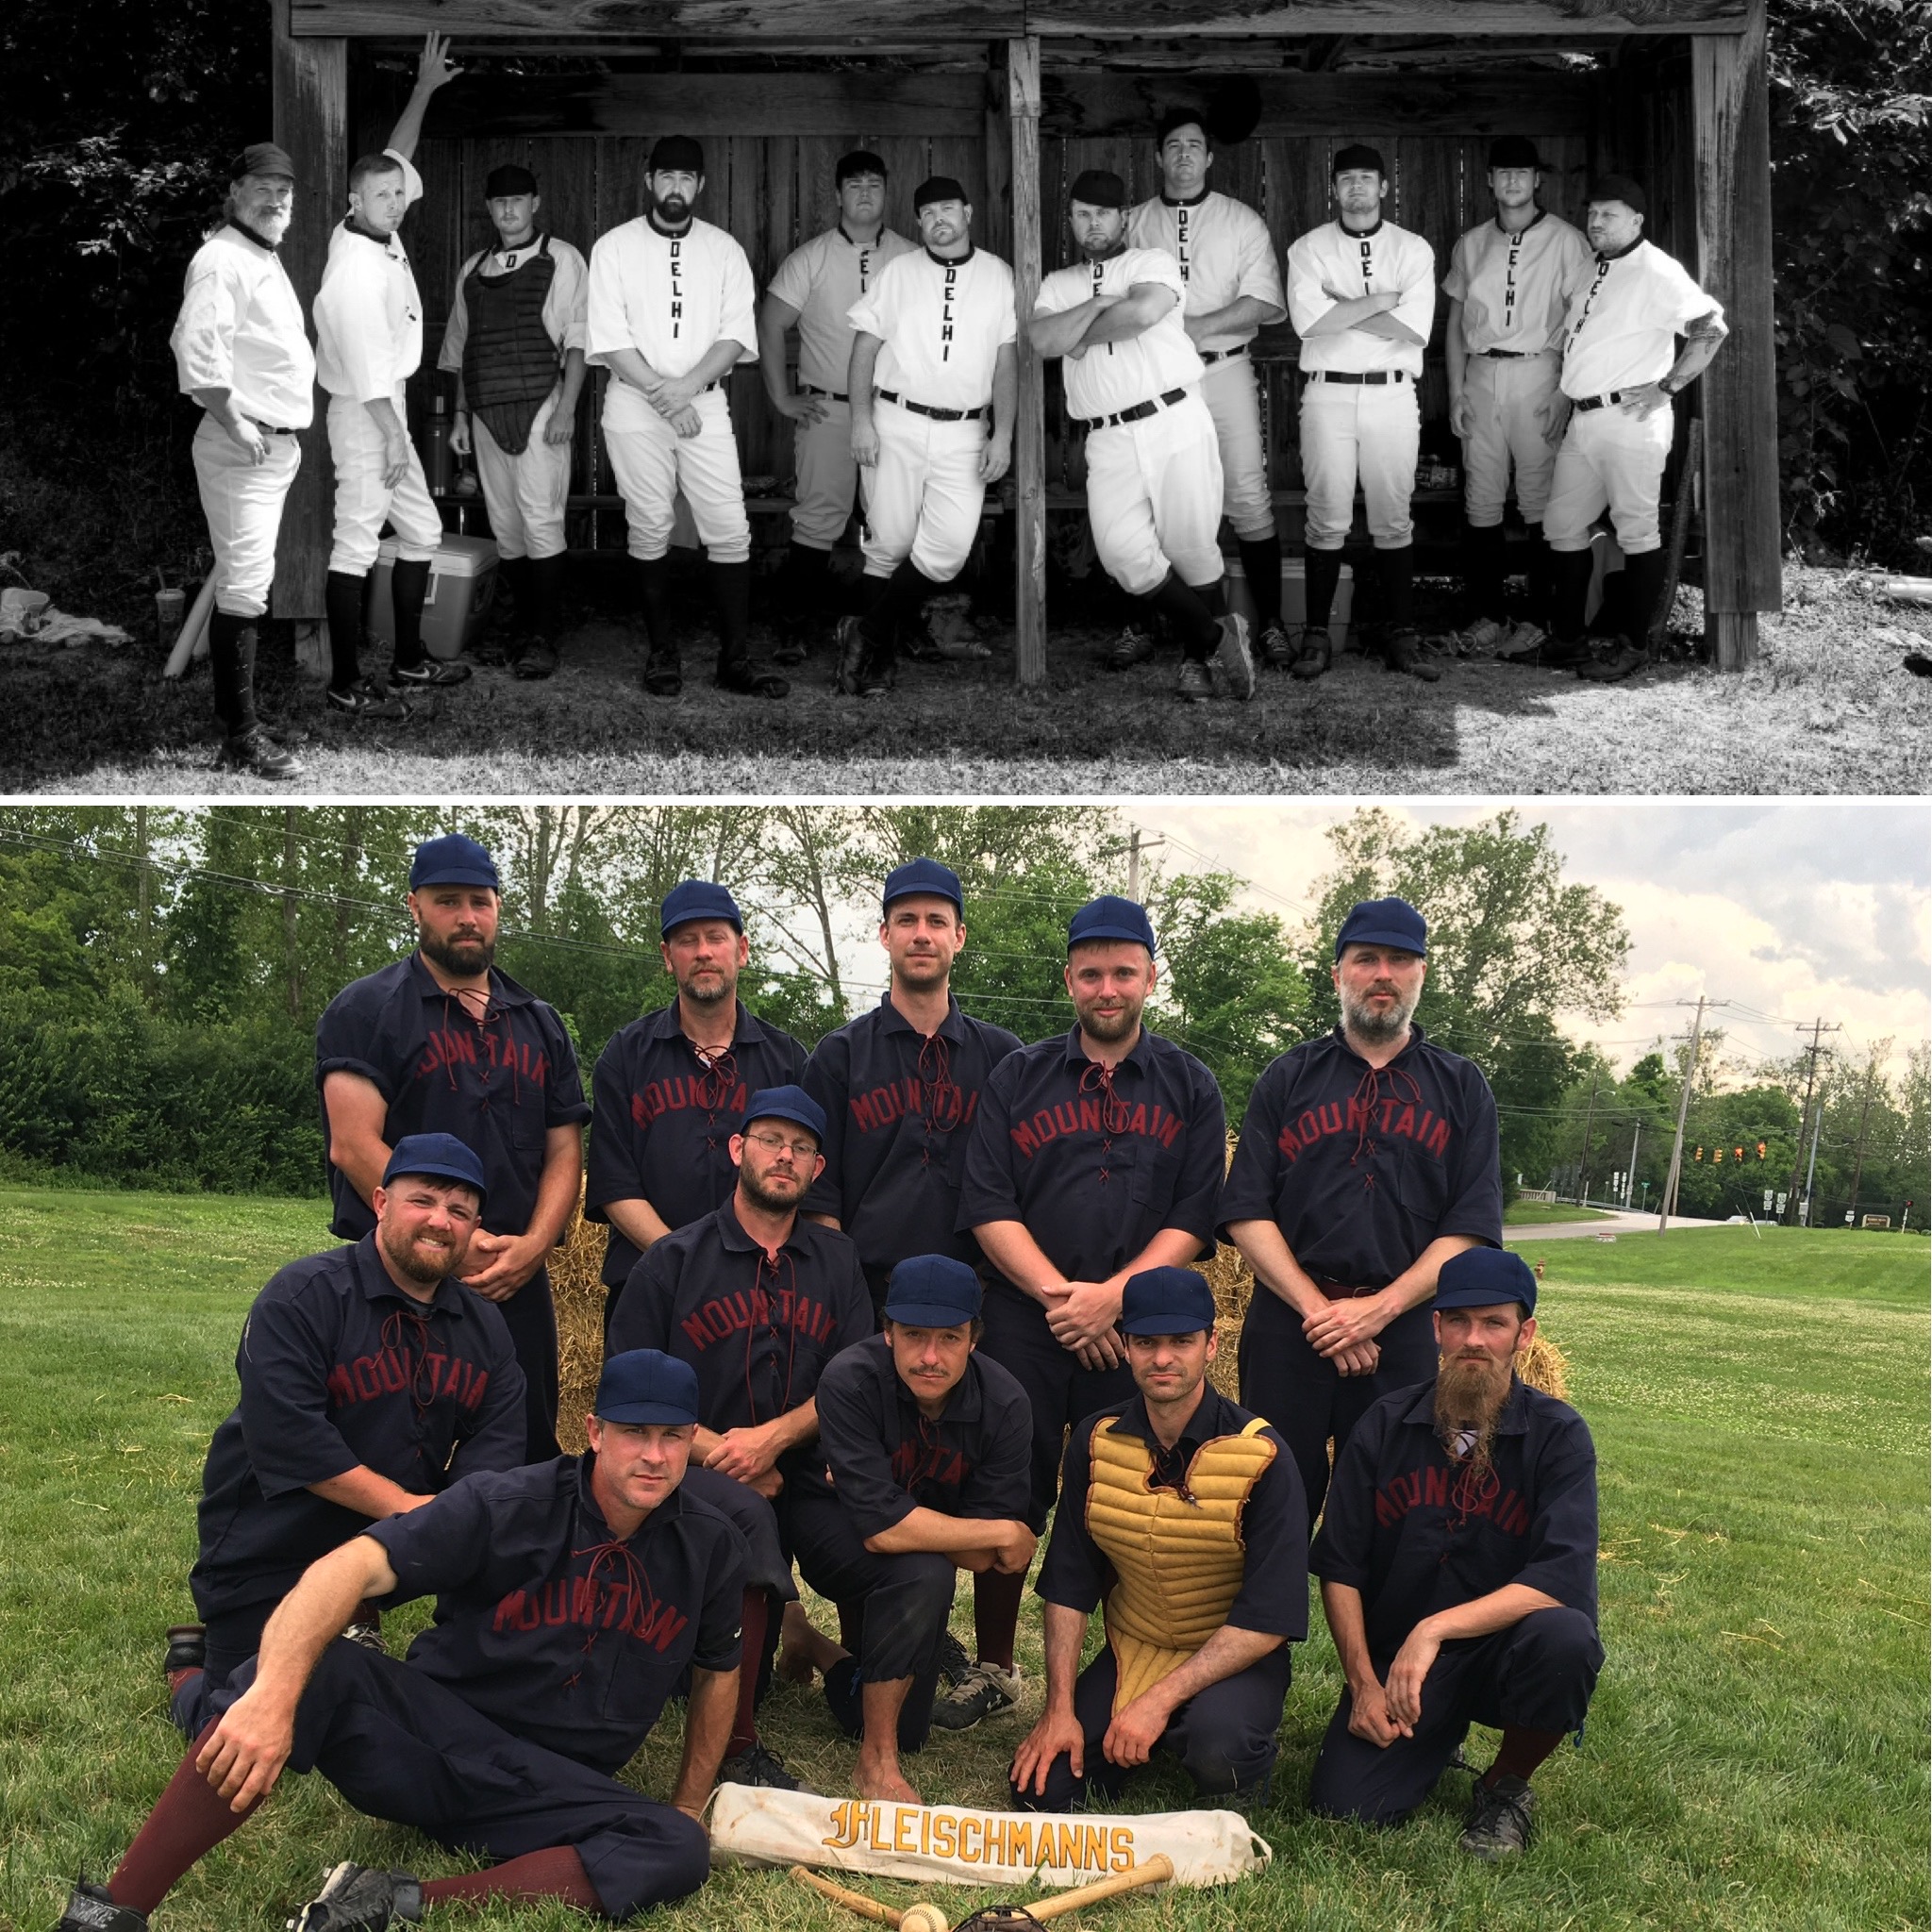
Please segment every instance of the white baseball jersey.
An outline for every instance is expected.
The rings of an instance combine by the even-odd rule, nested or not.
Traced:
[[[1069,411],[1077,418],[1091,420],[1199,382],[1204,370],[1200,356],[1187,335],[1178,300],[1158,322],[1134,339],[1089,346],[1082,357],[1064,358],[1062,368]],[[1130,247],[1106,260],[1085,262],[1055,272],[1042,279],[1034,313],[1046,316],[1069,310],[1099,295],[1126,296],[1135,286],[1158,283],[1186,297],[1176,260],[1163,250]]]
[[[998,350],[1017,341],[1014,280],[1009,265],[974,245],[963,258],[942,260],[922,247],[894,258],[848,312],[849,325],[883,341],[874,370],[875,386],[934,408],[974,409],[990,404]]]
[[[210,388],[229,390],[236,411],[258,424],[302,429],[312,422],[315,359],[308,340],[299,300],[276,254],[225,222],[204,241],[187,269],[183,304],[170,339],[182,393]]]
[[[1125,233],[1130,247],[1163,250],[1175,257],[1186,293],[1184,314],[1200,314],[1220,309],[1241,296],[1253,296],[1279,309],[1287,305],[1266,222],[1253,208],[1224,194],[1209,192],[1191,203],[1172,203],[1159,195],[1132,209]],[[1222,351],[1249,342],[1257,330],[1252,325],[1217,333],[1199,343],[1203,350]]]
[[[799,382],[837,394],[845,393],[854,335],[848,317],[852,307],[869,292],[887,262],[916,248],[917,244],[883,227],[874,242],[858,243],[840,225],[802,244],[786,257],[772,282],[769,292],[798,312]]]
[[[1332,221],[1296,239],[1288,253],[1288,304],[1292,325],[1301,338],[1300,367],[1305,371],[1369,372],[1398,369],[1419,380],[1435,308],[1434,252],[1423,238],[1384,220],[1357,234]],[[1349,298],[1397,291],[1402,299],[1390,313],[1423,340],[1403,342],[1358,327],[1310,337],[1309,327],[1337,305],[1324,284],[1348,291]]]
[[[634,348],[659,375],[675,378],[688,374],[720,341],[727,338],[740,345],[739,363],[757,359],[756,287],[743,249],[730,234],[694,217],[682,236],[666,236],[641,215],[599,237],[591,253],[588,297],[588,360],[607,362],[611,351]]]
[[[381,243],[349,228],[345,220],[332,233],[321,285],[314,303],[318,376],[328,392],[361,402],[390,398],[421,365],[423,342],[423,306],[399,233]],[[422,178],[409,160],[391,150],[385,151],[401,165],[408,208],[425,192]]]
[[[1722,319],[1721,306],[1699,287],[1679,262],[1653,244],[1640,240],[1629,251],[1615,258],[1597,257],[1593,274],[1571,300],[1565,325],[1562,391],[1573,398],[1589,397],[1657,381],[1667,374],[1675,360],[1674,338],[1692,319],[1710,314]]]
[[[1449,298],[1463,303],[1462,330],[1465,345],[1472,355],[1498,348],[1527,355],[1557,347],[1570,297],[1590,278],[1593,257],[1586,238],[1574,225],[1541,208],[1520,233],[1510,234],[1494,219],[1463,234],[1453,248],[1450,271],[1441,287]]]
[[[541,311],[541,325],[560,357],[571,349],[586,347],[588,265],[580,252],[565,241],[550,236],[548,248],[556,266]],[[458,274],[454,297],[438,362],[439,370],[460,372],[467,341],[468,322],[465,284],[480,262],[485,281],[511,273],[539,253],[545,236],[539,231],[522,249],[481,249],[465,259]]]

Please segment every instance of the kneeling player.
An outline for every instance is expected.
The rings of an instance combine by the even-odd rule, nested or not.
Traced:
[[[1498,1756],[1476,1786],[1461,1846],[1486,1861],[1519,1852],[1528,1843],[1535,1800],[1527,1780],[1568,1733],[1581,1727],[1603,1657],[1596,1627],[1597,1500],[1593,1444],[1583,1420],[1566,1405],[1522,1383],[1512,1364],[1535,1335],[1536,1278],[1518,1255],[1478,1247],[1455,1255],[1441,1266],[1434,1306],[1441,1361],[1436,1383],[1391,1393],[1368,1411],[1340,1454],[1311,1558],[1347,1685],[1315,1765],[1309,1804],[1317,1813],[1375,1824],[1400,1824],[1421,1805],[1474,1722],[1502,1728]]]
[[[418,1829],[453,1850],[499,1860],[484,1871],[433,1881],[341,1863],[294,1923],[298,1932],[375,1932],[449,1901],[558,1900],[616,1921],[695,1891],[708,1874],[708,1842],[699,1818],[724,1751],[735,1700],[745,1559],[742,1539],[723,1516],[680,1491],[695,1424],[698,1385],[691,1368],[649,1350],[608,1360],[588,1428],[590,1454],[468,1478],[418,1510],[381,1522],[311,1566],[269,1621],[259,1654],[213,1700],[217,1715],[197,1739],[107,1887],[77,1884],[56,1932],[145,1932],[149,1915],[197,1859],[238,1829],[271,1793],[283,1769],[319,1770],[358,1811]],[[689,1669],[691,1675],[682,1763],[671,1804],[657,1803],[616,1780]],[[399,1662],[338,1639],[363,1598],[437,1594],[436,1619]]]

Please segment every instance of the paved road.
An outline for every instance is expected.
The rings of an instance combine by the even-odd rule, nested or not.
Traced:
[[[1506,1241],[1586,1238],[1598,1235],[1624,1235],[1657,1231],[1657,1215],[1633,1211],[1606,1214],[1604,1218],[1581,1222],[1559,1222],[1505,1226]],[[1715,1227],[1724,1225],[1724,1222],[1673,1216],[1670,1225],[1674,1229]]]

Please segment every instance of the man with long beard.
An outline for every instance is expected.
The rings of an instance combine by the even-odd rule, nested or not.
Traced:
[[[1342,1024],[1278,1057],[1256,1082],[1221,1203],[1222,1234],[1248,1259],[1258,1284],[1240,1341],[1241,1403],[1279,1428],[1296,1457],[1313,1522],[1328,1484],[1330,1439],[1338,1455],[1360,1416],[1379,1395],[1428,1379],[1435,1366],[1426,1308],[1441,1267],[1451,1256],[1480,1243],[1500,1248],[1502,1208],[1495,1101],[1478,1067],[1433,1043],[1411,1020],[1426,975],[1427,924],[1408,902],[1392,897],[1357,904],[1337,933],[1333,972]]]
[[[1566,1405],[1523,1383],[1513,1366],[1536,1333],[1537,1281],[1520,1256],[1476,1247],[1441,1266],[1434,1313],[1441,1365],[1435,1384],[1393,1392],[1369,1411],[1338,1458],[1324,1520],[1310,1555],[1347,1686],[1314,1766],[1309,1806],[1318,1813],[1374,1824],[1398,1824],[1421,1805],[1474,1722],[1502,1729],[1496,1758],[1477,1781],[1460,1845],[1486,1862],[1519,1853],[1529,1843],[1535,1803],[1528,1780],[1568,1733],[1581,1728],[1604,1656],[1596,1626],[1597,1499],[1593,1443],[1584,1421]]]

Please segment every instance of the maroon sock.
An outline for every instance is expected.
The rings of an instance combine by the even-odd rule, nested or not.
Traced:
[[[841,1602],[838,1606],[840,1631],[840,1645],[849,1655],[857,1655],[862,1639],[863,1622],[862,1605]]]
[[[748,1587],[743,1593],[741,1611],[742,1658],[740,1671],[739,1695],[733,1728],[726,1749],[726,1757],[740,1755],[758,1741],[754,1707],[769,1620],[769,1593],[761,1587]]]
[[[979,1572],[974,1578],[974,1624],[976,1658],[1008,1671],[1012,1669],[1018,1619],[1026,1579],[1024,1574],[1007,1574],[991,1571]]]
[[[458,1901],[479,1905],[492,1899],[528,1900],[557,1898],[585,1912],[602,1915],[603,1906],[575,1848],[565,1846],[534,1852],[512,1858],[483,1872],[424,1882],[422,1890],[425,1907]]]
[[[108,1892],[115,1904],[150,1915],[183,1874],[203,1856],[235,1831],[258,1807],[259,1800],[238,1815],[195,1768],[195,1757],[219,1720],[211,1720],[192,1744],[108,1882]]]
[[[1500,1776],[1510,1775],[1527,1781],[1538,1768],[1559,1745],[1565,1734],[1509,1726],[1504,1729],[1495,1760],[1482,1780],[1486,1786],[1493,1785]]]

